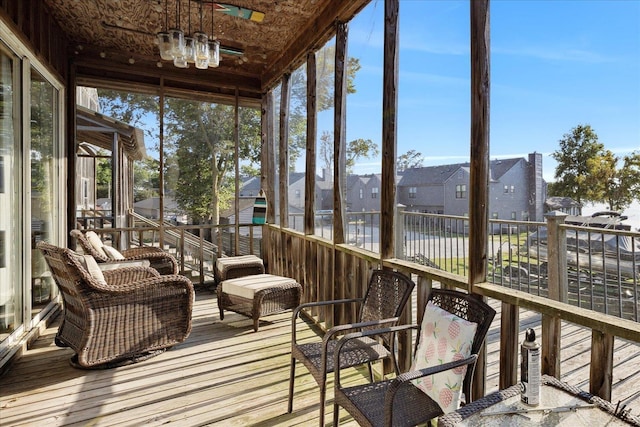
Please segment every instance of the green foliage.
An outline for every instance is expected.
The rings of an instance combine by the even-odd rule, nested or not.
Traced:
[[[399,156],[397,160],[397,171],[401,172],[411,168],[421,167],[423,164],[423,158],[422,153],[412,149],[407,152]]]
[[[640,152],[635,152],[622,158],[617,157],[609,150],[605,150],[603,144],[598,141],[598,136],[589,125],[580,125],[574,128],[559,141],[561,147],[551,155],[558,163],[555,172],[556,182],[549,185],[548,189],[549,195],[571,197],[579,203],[590,202],[598,202],[607,203],[612,210],[622,210],[631,204],[633,200],[637,200],[640,188]],[[622,160],[622,167],[617,167]]]
[[[134,162],[134,200],[135,202],[153,197],[158,197],[160,189],[160,181],[159,172],[160,168],[159,161],[150,157],[147,157],[141,161]]]
[[[292,171],[298,158],[302,155],[306,148],[307,93],[306,64],[292,73],[290,80],[291,93],[289,119],[289,164]],[[334,86],[335,74],[335,44],[328,44],[316,53],[316,107],[318,112],[324,111],[334,108],[335,90]],[[356,93],[355,78],[361,67],[358,58],[349,57],[347,61],[347,94]],[[280,88],[273,92],[278,98]]]
[[[363,158],[368,158],[376,156],[380,153],[378,147],[371,139],[361,139],[361,138],[349,142],[347,145],[346,156],[346,164],[347,174],[351,174],[357,160]],[[323,164],[324,168],[332,170],[334,157],[333,136],[329,131],[323,131],[320,140],[319,154]]]

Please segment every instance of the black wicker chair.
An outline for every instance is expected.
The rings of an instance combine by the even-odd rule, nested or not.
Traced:
[[[71,361],[72,366],[83,368],[101,368],[118,366],[143,360],[185,340],[191,331],[191,320],[195,289],[189,279],[176,275],[160,275],[156,270],[149,267],[128,267],[96,273],[95,269],[100,270],[97,263],[93,263],[95,270],[88,264],[86,258],[66,248],[62,248],[40,241],[36,246],[43,254],[64,302],[64,316],[55,339],[56,345],[71,348],[76,352]]]
[[[477,355],[480,350],[495,314],[493,309],[475,296],[456,291],[433,289],[428,299],[435,305],[468,321],[478,323],[471,348],[471,356],[464,359],[416,371],[404,373],[391,380],[348,387],[342,387],[339,370],[335,370],[334,426],[338,425],[339,406],[345,408],[361,426],[411,426],[424,423],[444,413],[438,404],[413,384],[412,380],[465,365],[468,365],[463,384],[463,391],[467,401],[471,401],[471,386]],[[335,349],[334,358],[336,359],[351,347],[350,341],[363,339],[372,334],[388,333],[411,329],[417,329],[420,338],[420,325],[402,325],[387,328],[377,331],[367,331],[348,334],[342,338]],[[416,339],[416,350],[419,344]]]
[[[361,298],[316,302],[303,304],[294,310],[292,321],[292,344],[289,389],[288,412],[291,413],[293,408],[293,397],[296,359],[305,365],[320,387],[320,426],[324,425],[324,418],[326,394],[326,374],[344,368],[368,364],[371,381],[373,381],[371,362],[391,357],[393,353],[393,343],[390,336],[368,337],[351,342],[344,350],[339,361],[334,361],[333,352],[339,336],[351,331],[361,331],[396,325],[415,285],[406,275],[397,272],[375,269],[372,273],[365,296]],[[345,304],[357,304],[358,314],[356,323],[336,326],[328,330],[321,341],[297,343],[296,322],[302,310],[315,307],[343,305]],[[381,344],[376,338],[382,338]]]

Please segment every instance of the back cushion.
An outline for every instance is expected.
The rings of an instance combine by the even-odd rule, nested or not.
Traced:
[[[107,255],[107,257],[113,260],[124,260],[125,258],[119,251],[114,248],[110,246],[104,245],[102,248],[103,252]]]
[[[107,285],[105,278],[98,264],[95,260],[93,256],[89,255],[85,255],[77,254],[73,253],[72,255],[81,266],[83,268],[97,281],[102,285]]]
[[[477,327],[476,323],[470,322],[444,310],[429,302],[426,308],[421,327],[420,339],[411,370],[413,371],[436,366],[449,362],[464,359],[470,356],[473,341]],[[461,367],[417,379],[412,382],[438,404],[445,414],[458,409],[462,392],[462,385],[467,368],[467,365]]]
[[[101,254],[106,255],[103,249],[104,244],[103,243],[99,236],[93,231],[86,231],[85,236],[89,242],[96,251]]]

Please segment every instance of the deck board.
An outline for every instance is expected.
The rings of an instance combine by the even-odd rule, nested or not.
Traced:
[[[242,426],[317,426],[319,397],[317,385],[303,366],[297,365],[293,414],[286,414],[288,391],[291,312],[270,316],[260,323],[260,331],[254,334],[251,319],[226,311],[224,321],[220,320],[213,292],[198,291],[193,314],[193,330],[187,341],[160,355],[141,363],[107,370],[81,370],[70,367],[68,361],[73,351],[56,347],[53,342],[57,326],[55,322],[10,369],[0,380],[0,425],[95,426],[119,425],[127,426],[175,424],[192,426],[209,425]],[[615,340],[613,402],[620,400],[640,413],[640,345],[622,340]],[[588,365],[590,361],[590,332],[575,325],[562,322],[562,380],[588,390]],[[498,388],[498,377],[500,302],[489,301],[498,313],[487,337],[487,393]],[[520,316],[521,331],[528,327],[540,328],[540,316],[534,312],[522,310]],[[345,372],[344,382],[359,382],[365,380],[364,370],[353,369]],[[327,424],[332,420],[331,381],[325,410]],[[356,424],[345,411],[340,411],[340,425],[351,426]],[[312,339],[315,335],[308,329],[302,335],[303,339]]]

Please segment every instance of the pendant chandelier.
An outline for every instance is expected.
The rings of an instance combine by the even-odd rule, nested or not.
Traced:
[[[169,23],[168,0],[165,0],[164,12],[165,16],[164,29],[157,34],[160,55],[163,60],[173,61],[174,65],[179,68],[188,68],[190,64],[195,64],[195,68],[202,69],[219,67],[220,55],[220,44],[214,35],[214,3],[210,1],[211,7],[211,29],[210,36],[204,32],[203,23],[203,0],[194,0],[198,5],[199,30],[191,33],[191,8],[192,0],[188,2],[188,31],[186,35],[181,26],[181,0],[175,0],[176,10],[175,26],[168,29]]]

